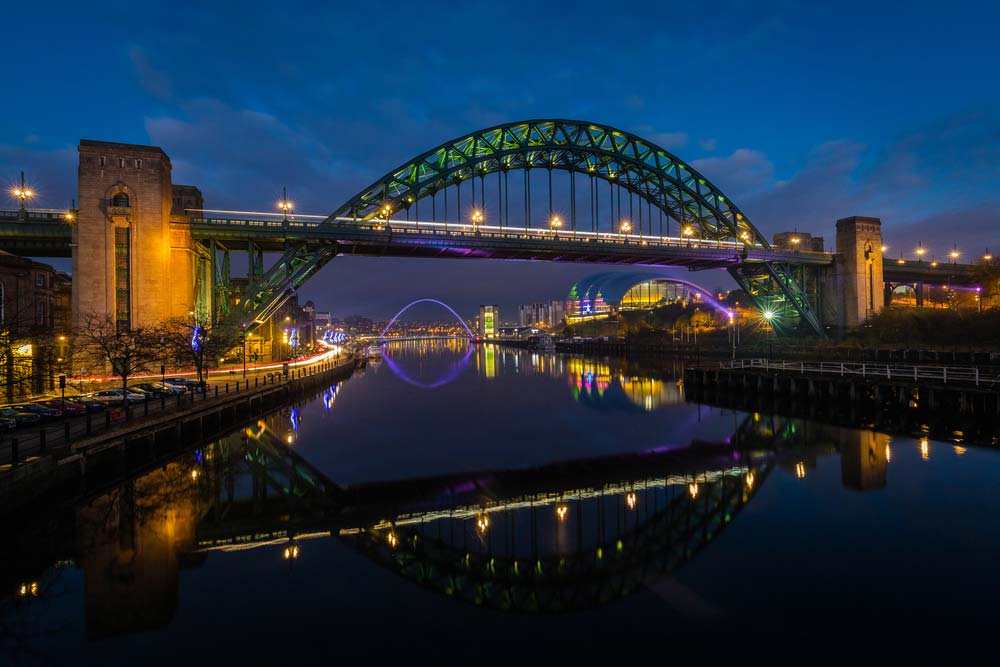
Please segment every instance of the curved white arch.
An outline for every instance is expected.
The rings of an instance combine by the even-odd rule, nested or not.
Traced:
[[[393,317],[380,334],[379,340],[384,340],[387,332],[404,312],[413,306],[421,303],[428,302],[437,304],[448,310],[463,327],[467,332],[470,339],[474,339],[475,335],[460,316],[448,305],[440,300],[428,298],[424,298],[413,301],[405,306]]]

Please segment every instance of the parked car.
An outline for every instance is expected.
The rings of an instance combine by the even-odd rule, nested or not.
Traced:
[[[17,425],[16,420],[12,418],[0,417],[0,430],[9,430],[14,429]]]
[[[186,392],[186,387],[180,385],[176,385],[165,382],[157,382],[152,384],[153,386],[165,391],[169,392],[171,394],[182,394]]]
[[[203,392],[205,389],[205,382],[203,381],[199,383],[196,379],[188,378],[175,377],[173,378],[166,378],[163,382],[176,386],[181,386],[188,390],[199,392]]]
[[[17,426],[26,426],[39,423],[41,420],[41,416],[34,413],[17,410],[10,406],[4,406],[0,408],[0,417],[14,419]]]
[[[82,395],[80,396],[73,396],[71,400],[74,403],[85,406],[88,412],[98,412],[103,411],[106,407],[106,403],[88,396]]]
[[[150,393],[154,398],[166,397],[172,397],[177,391],[173,388],[168,388],[162,383],[141,383],[129,388],[131,390],[135,389]]]
[[[87,413],[87,406],[74,402],[68,399],[64,401],[61,399],[48,399],[41,401],[37,401],[34,403],[47,407],[59,410],[66,416],[75,416]]]
[[[35,403],[27,403],[23,404],[14,404],[9,407],[22,412],[27,412],[37,414],[42,421],[49,421],[57,419],[63,415],[60,410]]]
[[[92,393],[90,397],[108,404],[122,403],[123,399],[123,394],[122,390],[103,390]],[[128,403],[141,403],[145,401],[146,397],[137,393],[129,392],[127,396]]]

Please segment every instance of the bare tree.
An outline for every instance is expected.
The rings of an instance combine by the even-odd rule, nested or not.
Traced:
[[[180,361],[193,364],[196,370],[199,383],[205,380],[209,369],[218,365],[218,361],[223,358],[234,348],[241,344],[241,330],[236,327],[217,324],[213,326],[207,326],[199,323],[192,318],[173,318],[164,322],[163,333],[168,353]]]
[[[139,326],[127,329],[119,326],[109,315],[92,313],[81,316],[81,325],[76,332],[76,352],[94,366],[100,368],[110,368],[113,375],[121,377],[123,394],[127,391],[129,378],[141,373],[149,372],[152,364],[162,358],[163,347],[162,342],[163,336],[159,328]],[[128,403],[127,396],[123,395],[123,407],[128,412]]]

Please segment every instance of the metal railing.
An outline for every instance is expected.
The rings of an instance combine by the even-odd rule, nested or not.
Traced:
[[[733,370],[756,370],[790,372],[802,374],[812,374],[894,380],[911,380],[915,382],[939,382],[945,384],[970,384],[977,386],[1000,387],[1000,376],[995,373],[984,373],[977,367],[961,367],[864,363],[810,362],[777,361],[759,358],[719,362],[719,368]]]
[[[353,355],[346,353],[317,365],[291,369],[287,375],[277,371],[257,374],[251,378],[227,381],[217,378],[206,385],[204,391],[191,391],[168,398],[164,396],[129,405],[128,412],[119,404],[110,404],[101,412],[62,417],[57,420],[31,427],[20,427],[0,435],[0,478],[9,473],[20,464],[28,463],[59,450],[66,452],[78,441],[105,433],[110,433],[143,418],[171,414],[183,415],[196,409],[222,403],[237,396],[258,392],[271,386],[278,386],[340,368],[353,359]],[[65,398],[72,403],[73,396]]]

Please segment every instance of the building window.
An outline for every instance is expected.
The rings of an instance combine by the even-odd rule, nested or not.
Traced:
[[[140,159],[136,159],[135,162],[135,168],[141,170],[142,166],[142,160]]]
[[[120,168],[124,168],[125,164],[125,158],[119,158],[119,166]]]
[[[38,287],[45,287],[45,275],[42,273],[36,273],[35,280],[35,285]]]
[[[129,227],[117,227],[115,231],[115,287],[116,323],[119,330],[128,330],[130,326],[130,243]]]
[[[127,193],[121,192],[116,194],[112,197],[111,204],[114,207],[130,207],[130,199]]]
[[[100,156],[99,159],[99,166],[103,169],[106,165],[106,156]]]

